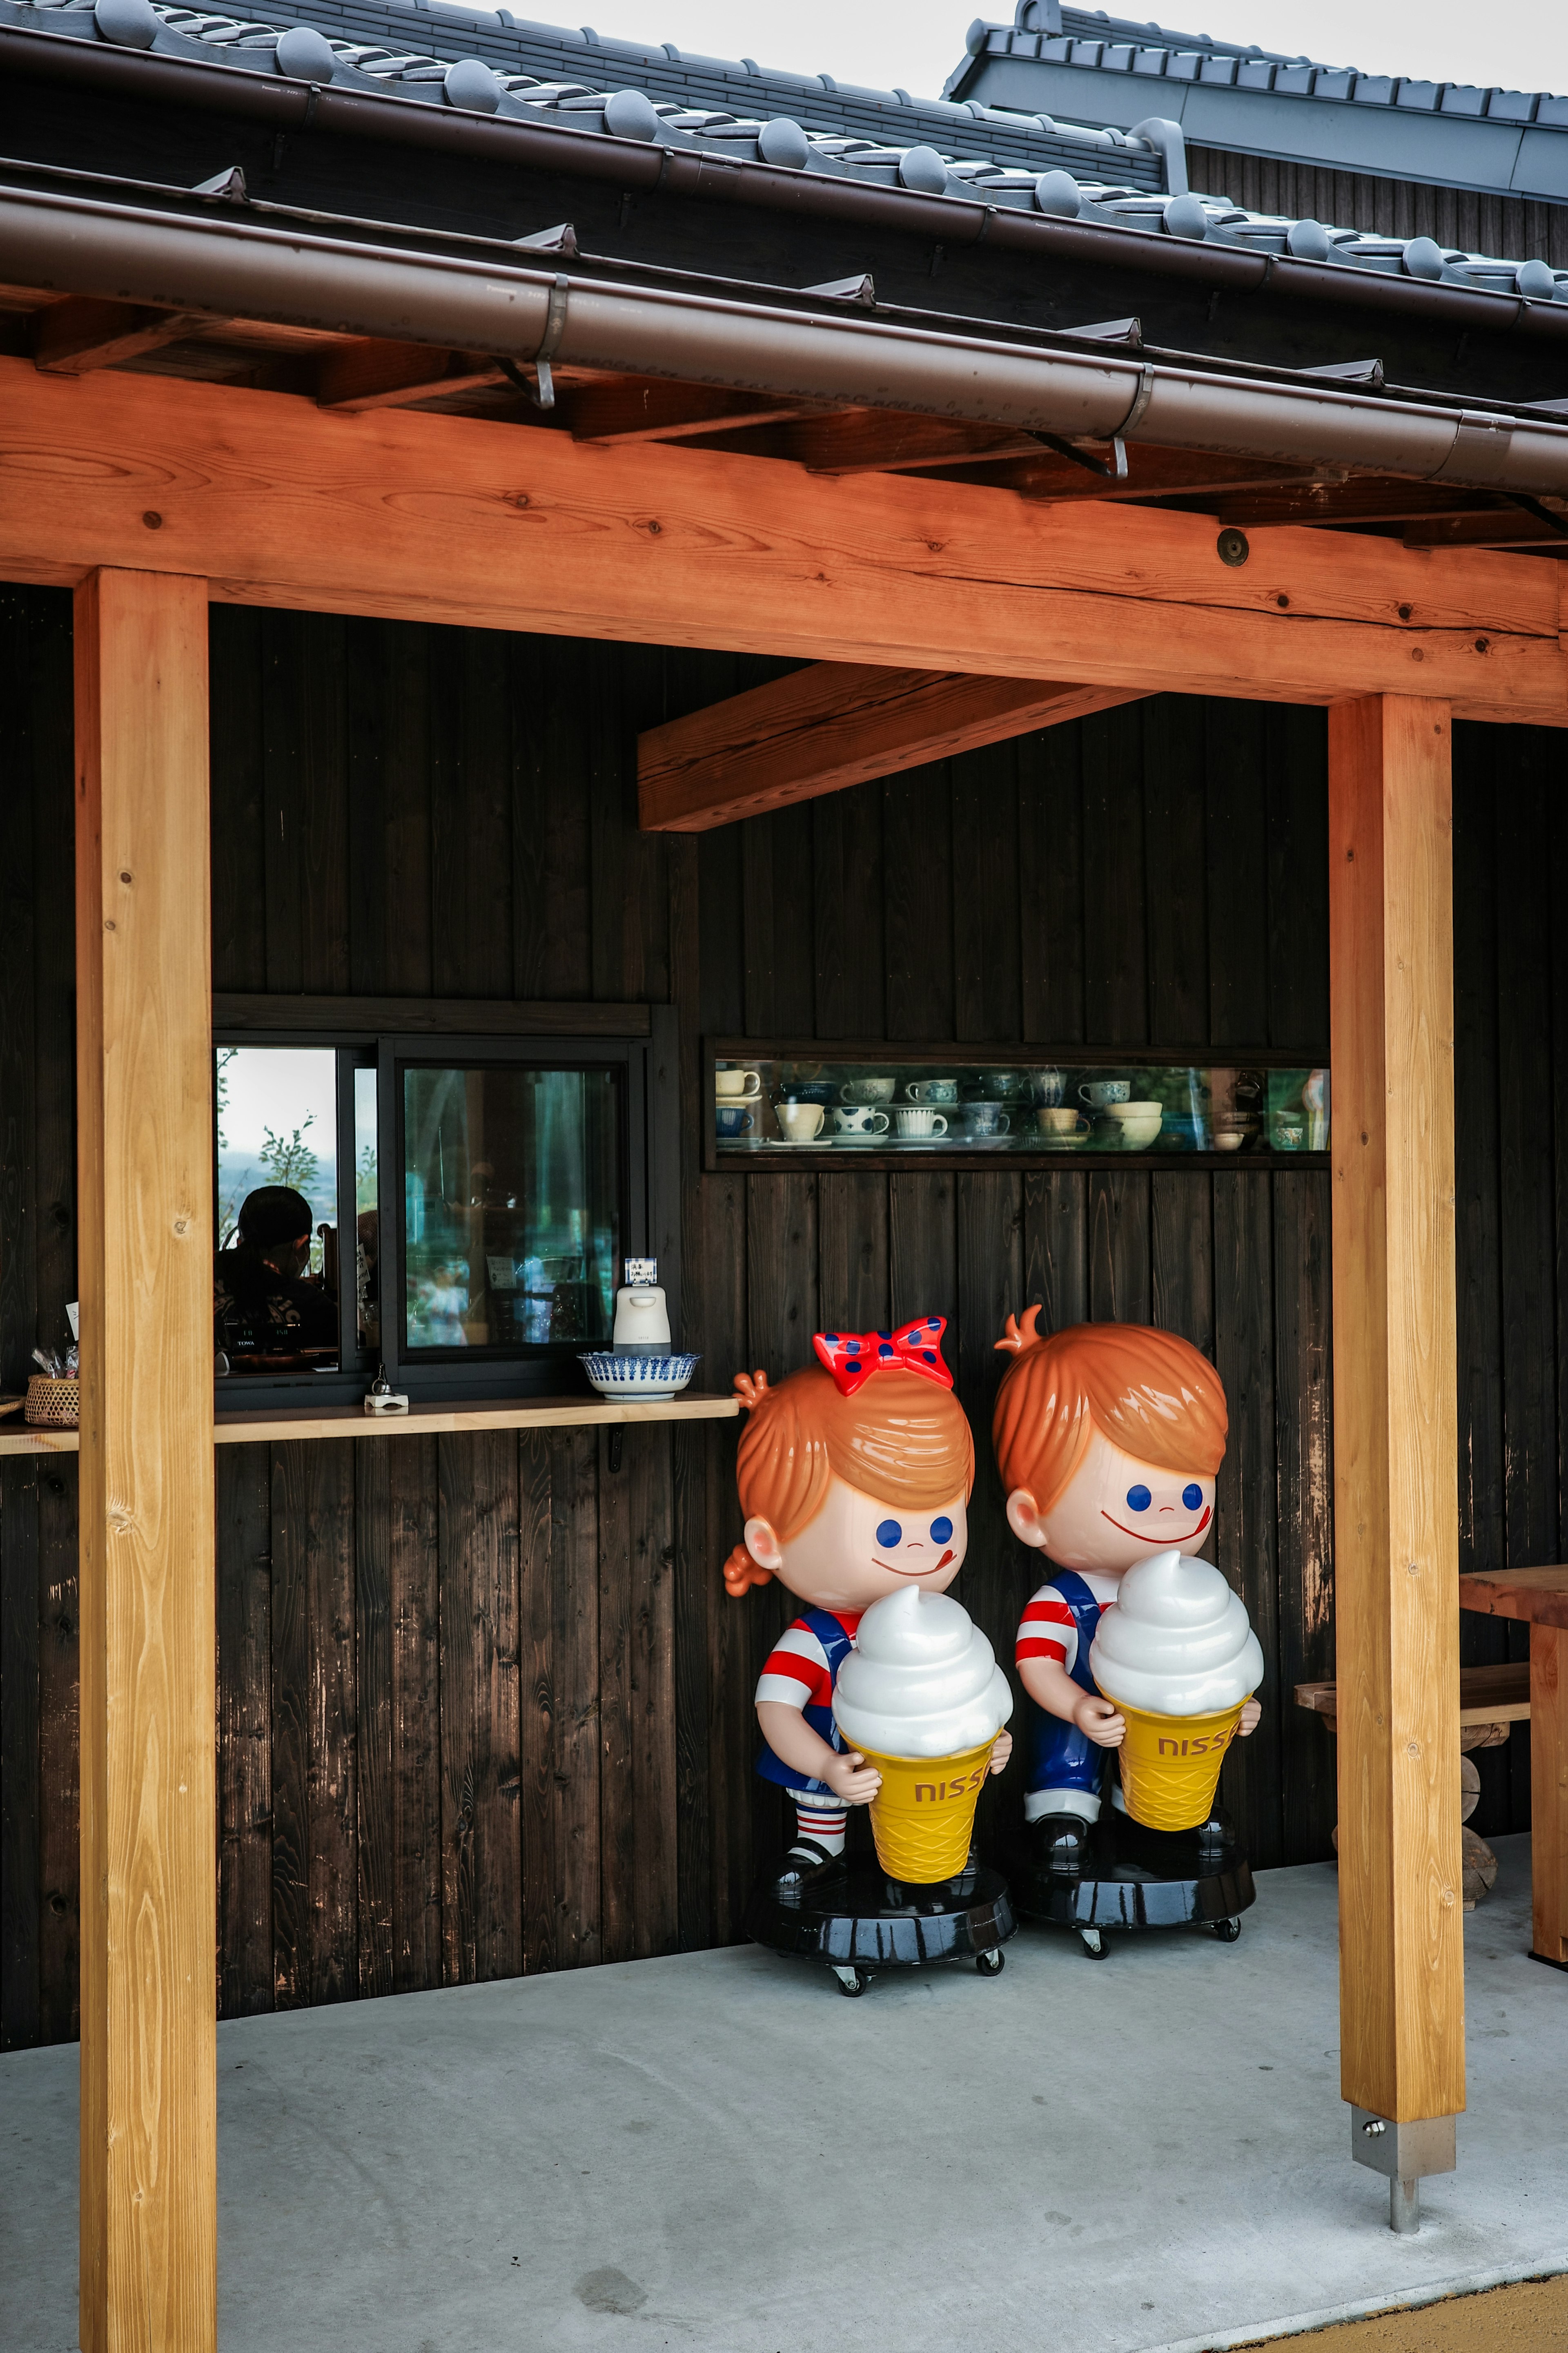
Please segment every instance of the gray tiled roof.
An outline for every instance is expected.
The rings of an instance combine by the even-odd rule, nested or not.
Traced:
[[[854,178],[964,195],[983,187],[988,202],[1028,204],[1036,176],[1055,168],[1151,194],[1167,186],[1163,149],[1117,129],[1080,129],[973,104],[915,100],[903,91],[881,92],[683,54],[668,45],[647,47],[517,18],[400,0],[301,0],[301,21],[280,10],[263,19],[159,0],[100,0],[96,9],[67,0],[0,0],[0,23],[75,34],[268,73],[280,71],[348,89],[374,89],[414,100],[555,123],[591,133],[605,130],[675,145],[719,146],[727,156],[757,157]]]
[[[1203,242],[1547,301],[1568,301],[1568,277],[1538,259],[1498,259],[1416,237],[1407,240],[1248,210],[1220,197],[1165,189],[1164,157],[1155,143],[953,107],[950,114],[980,135],[967,149],[952,142],[948,153],[900,137],[910,111],[929,112],[899,95],[847,91],[671,52],[635,51],[510,19],[481,17],[454,8],[397,5],[397,0],[307,0],[317,26],[287,27],[158,0],[97,0],[94,10],[62,0],[0,0],[0,25],[47,29],[247,69],[392,93],[406,100],[647,140],[669,145],[718,146],[726,153],[929,193],[983,197],[991,205],[1105,223],[1184,243]],[[669,94],[670,74],[721,76],[763,100],[746,113]],[[1015,163],[979,151],[999,134],[1030,142],[1029,160]],[[808,126],[773,110],[785,89],[813,97]],[[368,37],[371,24],[386,32],[421,31],[437,36],[432,44]],[[852,132],[831,108],[852,101],[869,129]],[[566,53],[584,69],[577,76],[535,70]],[[610,57],[629,69],[624,83],[596,69]],[[508,41],[530,59],[526,68],[502,53]],[[638,65],[647,89],[629,78]]]
[[[1181,121],[1187,142],[1431,184],[1568,201],[1568,96],[1378,75],[1061,5],[1059,0],[1019,0],[1013,23],[977,20],[970,28],[967,56],[947,82],[946,93],[1011,106],[1069,106],[1091,120],[1112,124],[1156,112]]]

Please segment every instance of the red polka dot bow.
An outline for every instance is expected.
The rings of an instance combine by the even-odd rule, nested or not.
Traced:
[[[915,1320],[895,1332],[875,1332],[862,1335],[819,1333],[814,1336],[814,1349],[844,1397],[852,1397],[876,1371],[906,1370],[951,1390],[953,1378],[940,1352],[946,1320],[939,1316]]]

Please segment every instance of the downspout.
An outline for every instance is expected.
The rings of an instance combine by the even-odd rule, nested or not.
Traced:
[[[1439,321],[1456,334],[1520,334],[1568,342],[1568,304],[1447,285],[1337,263],[1321,263],[1223,244],[1039,214],[972,199],[852,182],[834,175],[457,109],[445,103],[320,86],[231,66],[133,52],[66,35],[0,28],[0,72],[90,88],[137,104],[161,102],[258,121],[279,133],[306,131],[436,151],[507,166],[594,180],[626,191],[702,198],[886,230],[959,249],[974,243],[1076,266],[1163,275],[1236,293],[1274,290],[1289,298]]]
[[[458,259],[436,259],[226,220],[201,221],[66,195],[0,189],[0,275],[7,283],[225,317],[247,316],[338,333],[414,342],[532,363],[546,344],[553,364],[644,374],[832,405],[879,407],[1106,442],[1120,435],[1131,441],[1304,465],[1326,464],[1524,492],[1568,495],[1568,427],[1357,395],[1322,385],[1267,384],[1115,356],[1014,345],[840,313],[826,315]]]

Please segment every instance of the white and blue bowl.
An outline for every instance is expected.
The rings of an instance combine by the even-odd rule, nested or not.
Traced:
[[[594,1389],[607,1398],[632,1401],[673,1397],[688,1386],[700,1357],[696,1354],[635,1355],[611,1352],[583,1353],[579,1359]]]

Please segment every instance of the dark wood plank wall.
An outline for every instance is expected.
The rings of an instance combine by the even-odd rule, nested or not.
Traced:
[[[1200,192],[1228,196],[1237,204],[1292,219],[1314,217],[1328,225],[1406,239],[1426,234],[1446,247],[1517,261],[1537,257],[1557,269],[1568,267],[1568,206],[1491,193],[1452,189],[1281,159],[1242,155],[1221,149],[1194,145],[1187,148],[1189,184]]]
[[[1217,1556],[1246,1594],[1268,1654],[1268,1712],[1230,1791],[1260,1863],[1321,1856],[1333,1818],[1332,1750],[1320,1725],[1282,1703],[1293,1681],[1331,1672],[1328,1187],[1320,1172],[905,1172],[699,1177],[696,1043],[701,1032],[1312,1047],[1325,1031],[1323,723],[1316,712],[1172,701],[1132,708],[693,840],[643,839],[633,824],[631,744],[637,728],[740,690],[777,667],[735,659],[218,608],[213,617],[215,971],[223,989],[676,1001],[685,1031],[685,1324],[711,1387],[742,1366],[789,1370],[818,1326],[943,1312],[961,1393],[982,1443],[972,1552],[960,1588],[1005,1655],[1036,1567],[1006,1535],[985,1438],[1003,1315],[1038,1298],[1052,1323],[1112,1314],[1164,1323],[1214,1352],[1230,1392],[1234,1434],[1221,1484]],[[753,1676],[786,1607],[777,1588],[731,1603],[718,1568],[737,1531],[731,1427],[630,1430],[618,1474],[591,1431],[219,1450],[220,2000],[226,2015],[698,1947],[731,1936],[755,1856],[778,1830],[777,1796],[752,1774]],[[1467,1558],[1545,1558],[1557,1544],[1556,1102],[1550,902],[1558,818],[1546,781],[1554,743],[1461,730],[1461,1240]],[[19,1386],[35,1337],[55,1337],[72,1283],[69,604],[51,592],[6,591],[0,616],[6,733],[0,754],[0,1380]],[[75,1466],[11,1458],[0,1469],[0,2036],[11,2047],[76,2031]],[[1524,1785],[1502,1751],[1484,1761],[1489,1825],[1521,1822]],[[1478,1659],[1508,1636],[1489,1624],[1468,1634]]]

